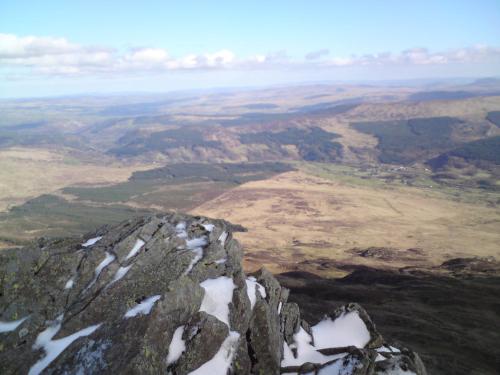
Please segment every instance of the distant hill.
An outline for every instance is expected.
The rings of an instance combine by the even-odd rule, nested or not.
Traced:
[[[475,141],[466,143],[456,148],[428,161],[428,164],[434,169],[439,169],[444,167],[448,162],[450,157],[457,157],[462,158],[468,162],[474,163],[487,162],[500,165],[500,136],[496,136],[489,138],[482,139]]]
[[[353,128],[361,132],[373,135],[379,140],[377,147],[380,152],[379,159],[382,163],[409,164],[437,151],[454,147],[456,144],[451,137],[453,129],[464,122],[460,119],[449,117],[434,117],[430,118],[423,118],[393,121],[384,121],[356,123],[352,124]]]

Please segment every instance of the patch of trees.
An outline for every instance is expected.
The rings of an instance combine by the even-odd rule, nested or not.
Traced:
[[[174,129],[156,132],[146,135],[142,135],[138,131],[129,132],[118,141],[121,146],[112,149],[108,152],[118,156],[135,156],[149,152],[162,152],[168,149],[184,147],[190,149],[195,147],[218,148],[222,145],[217,141],[206,141],[201,131],[185,127],[177,129]]]
[[[433,151],[452,148],[456,145],[451,136],[454,128],[463,123],[460,119],[449,117],[433,117],[431,118],[419,118],[406,120],[388,121],[369,122],[355,123],[350,125],[357,130],[375,136],[379,142],[377,147],[380,151],[379,160],[384,163],[399,164],[408,164],[413,162]]]
[[[493,112],[489,112],[486,117],[487,119],[498,127],[500,127],[500,111],[491,111]]]
[[[264,144],[274,149],[282,145],[292,145],[296,146],[301,157],[307,161],[318,161],[322,162],[329,161],[333,161],[339,158],[342,154],[343,148],[341,144],[332,140],[341,136],[339,134],[328,132],[318,127],[306,128],[308,129],[294,128],[289,128],[280,132],[269,132],[249,133],[240,135],[240,141],[245,144]]]

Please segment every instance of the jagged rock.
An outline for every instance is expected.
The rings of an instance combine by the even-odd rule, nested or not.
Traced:
[[[386,345],[365,311],[354,303],[334,311],[313,327],[301,319],[298,305],[287,302],[288,293],[268,271],[262,270],[250,276],[245,275],[241,267],[242,253],[240,246],[232,237],[233,226],[225,221],[177,214],[165,214],[129,220],[115,227],[104,227],[82,240],[75,239],[41,240],[26,248],[6,250],[0,253],[1,294],[0,299],[0,374],[113,374],[120,373],[143,374],[277,374],[284,373],[317,374],[386,374],[404,370],[406,374],[426,374],[418,355],[406,349],[399,350]]]

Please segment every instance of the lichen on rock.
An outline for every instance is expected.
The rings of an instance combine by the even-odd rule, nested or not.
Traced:
[[[5,374],[91,374],[135,373],[140,374],[281,374],[383,374],[401,371],[406,374],[425,374],[425,369],[417,354],[403,348],[394,350],[387,346],[367,314],[359,305],[350,304],[332,312],[323,321],[312,327],[301,319],[298,306],[287,302],[288,293],[268,271],[264,270],[246,276],[241,266],[242,252],[240,245],[232,238],[233,226],[225,221],[171,213],[137,218],[112,227],[104,227],[82,239],[67,239],[38,242],[26,248],[5,250],[0,253],[0,273],[2,277],[0,300],[0,322],[3,329],[0,333],[0,373]],[[51,331],[50,342],[69,344],[53,358],[48,356],[48,346],[40,345],[47,330]]]

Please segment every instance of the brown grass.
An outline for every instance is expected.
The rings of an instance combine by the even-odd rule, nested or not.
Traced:
[[[350,250],[355,247],[366,248],[372,246],[389,247],[398,249],[421,248],[429,256],[424,260],[434,265],[452,257],[476,255],[487,255],[500,256],[500,209],[478,205],[455,202],[435,194],[430,196],[424,191],[414,188],[379,188],[371,186],[355,186],[308,175],[302,172],[289,172],[266,180],[248,183],[225,193],[191,211],[193,213],[222,218],[245,226],[249,232],[234,235],[244,246],[246,253],[245,265],[247,269],[254,269],[264,265],[276,273],[297,268],[297,263],[308,259],[323,258],[343,262],[374,263],[370,260],[353,259]],[[405,266],[407,262],[396,262],[391,266]]]
[[[28,199],[74,184],[110,184],[125,181],[133,171],[149,167],[144,165],[125,165],[116,163],[107,165],[99,165],[87,162],[81,162],[69,157],[62,151],[54,151],[45,149],[23,148],[18,147],[0,151],[0,211],[3,211],[14,205],[20,204]]]

